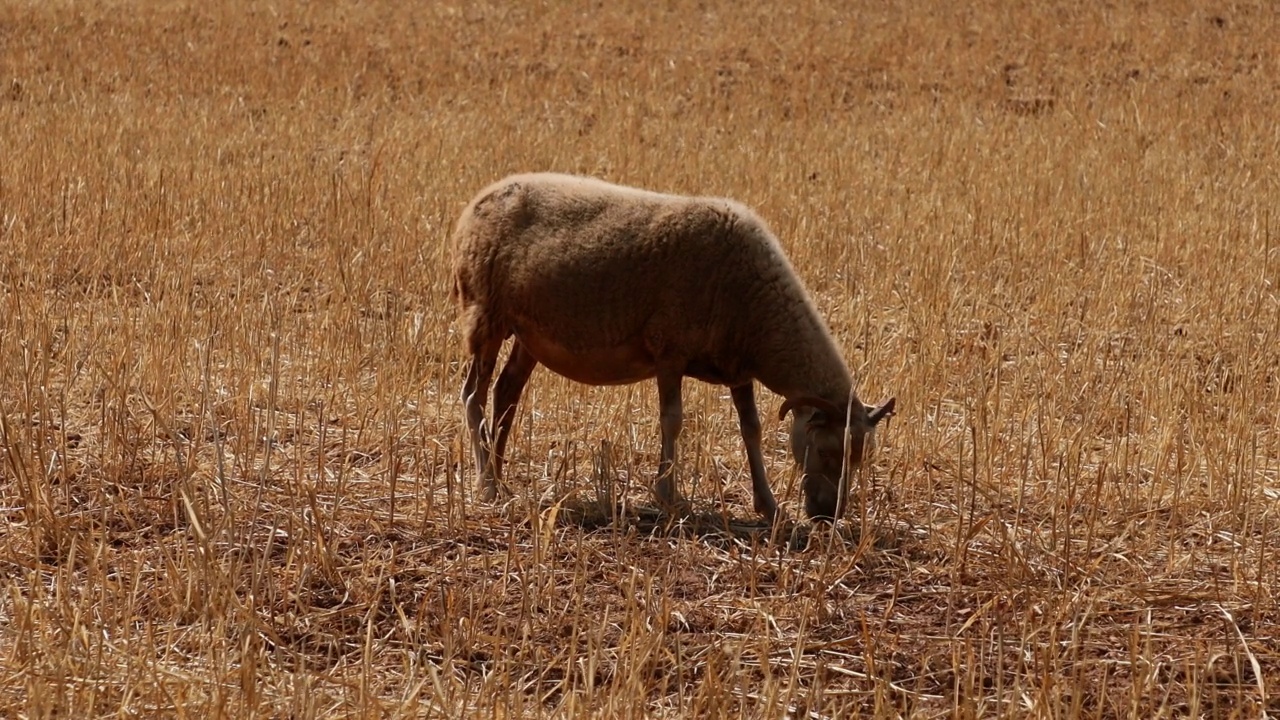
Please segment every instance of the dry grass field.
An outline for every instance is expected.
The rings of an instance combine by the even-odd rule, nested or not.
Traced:
[[[829,717],[1252,718],[1280,715],[1280,11],[1273,2],[723,2],[405,3],[2,0],[0,33],[0,717]],[[503,506],[478,502],[458,394],[466,363],[449,294],[450,225],[476,190],[511,171],[581,172],[665,191],[730,196],[755,207],[779,235],[846,354],[863,400],[899,399],[838,527],[771,536],[754,527],[746,462],[726,389],[688,382],[681,482],[698,515],[680,527],[656,523],[650,494],[660,443],[653,385],[589,389],[538,370],[518,417],[508,473],[518,495]],[[763,393],[767,460],[776,491],[794,518],[803,514],[776,396]]]

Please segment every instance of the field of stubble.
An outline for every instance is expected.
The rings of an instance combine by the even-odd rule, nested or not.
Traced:
[[[862,8],[722,2],[462,3],[13,2],[0,2],[0,716],[13,717],[525,717],[1252,717],[1280,713],[1280,210],[1280,9],[1270,3],[864,3]],[[538,370],[520,411],[508,471],[518,496],[503,507],[478,502],[457,399],[465,363],[449,297],[449,227],[472,193],[507,172],[546,169],[585,173],[658,190],[734,197],[756,208],[778,234],[846,353],[864,401],[899,398],[838,533],[813,532],[807,544],[754,534],[746,464],[726,390],[689,382],[681,482],[703,522],[666,528],[652,522],[658,431],[653,385],[585,389]],[[775,396],[763,396],[769,473],[793,517],[802,514]]]

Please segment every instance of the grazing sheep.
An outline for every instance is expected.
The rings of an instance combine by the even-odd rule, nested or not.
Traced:
[[[753,385],[755,379],[785,399],[778,419],[793,411],[791,449],[802,470],[806,513],[814,519],[833,519],[843,510],[842,474],[861,461],[865,435],[895,407],[893,398],[878,407],[865,406],[855,397],[849,370],[802,282],[764,222],[747,208],[730,200],[666,195],[569,175],[526,174],[510,176],[482,190],[462,213],[455,230],[454,298],[461,302],[464,334],[473,359],[461,394],[485,499],[495,498],[515,407],[532,370],[540,363],[571,380],[594,385],[626,384],[656,377],[660,402],[661,456],[654,494],[668,511],[683,508],[672,468],[682,421],[682,381],[685,376],[730,387],[749,461],[755,510],[773,521],[779,509],[766,478]],[[485,399],[502,344],[511,335],[516,340],[494,387],[495,437],[484,420]]]

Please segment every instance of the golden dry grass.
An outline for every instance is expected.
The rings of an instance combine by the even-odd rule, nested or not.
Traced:
[[[716,717],[1254,717],[1280,713],[1280,514],[1279,204],[1280,12],[1273,3],[812,3],[643,2],[527,4],[285,3],[3,2],[0,28],[0,715],[12,717],[659,716]],[[510,470],[521,495],[505,508],[476,502],[457,396],[464,360],[448,298],[448,229],[464,202],[483,185],[513,170],[577,171],[667,191],[735,196],[772,223],[847,353],[866,401],[896,394],[900,404],[838,536],[817,534],[795,547],[737,530],[750,519],[749,481],[725,391],[690,382],[681,485],[711,521],[667,532],[647,520],[658,442],[653,388],[584,389],[539,370],[519,414]],[[777,493],[799,514],[782,427],[770,420],[767,453]]]

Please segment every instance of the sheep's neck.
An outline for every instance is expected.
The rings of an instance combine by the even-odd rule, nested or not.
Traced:
[[[852,396],[852,382],[850,373],[835,343],[824,324],[816,316],[805,320],[807,327],[786,329],[760,328],[757,337],[762,347],[757,355],[756,379],[769,390],[788,399],[807,397],[819,397],[842,407],[847,404]],[[807,343],[799,339],[804,337],[811,338]]]

